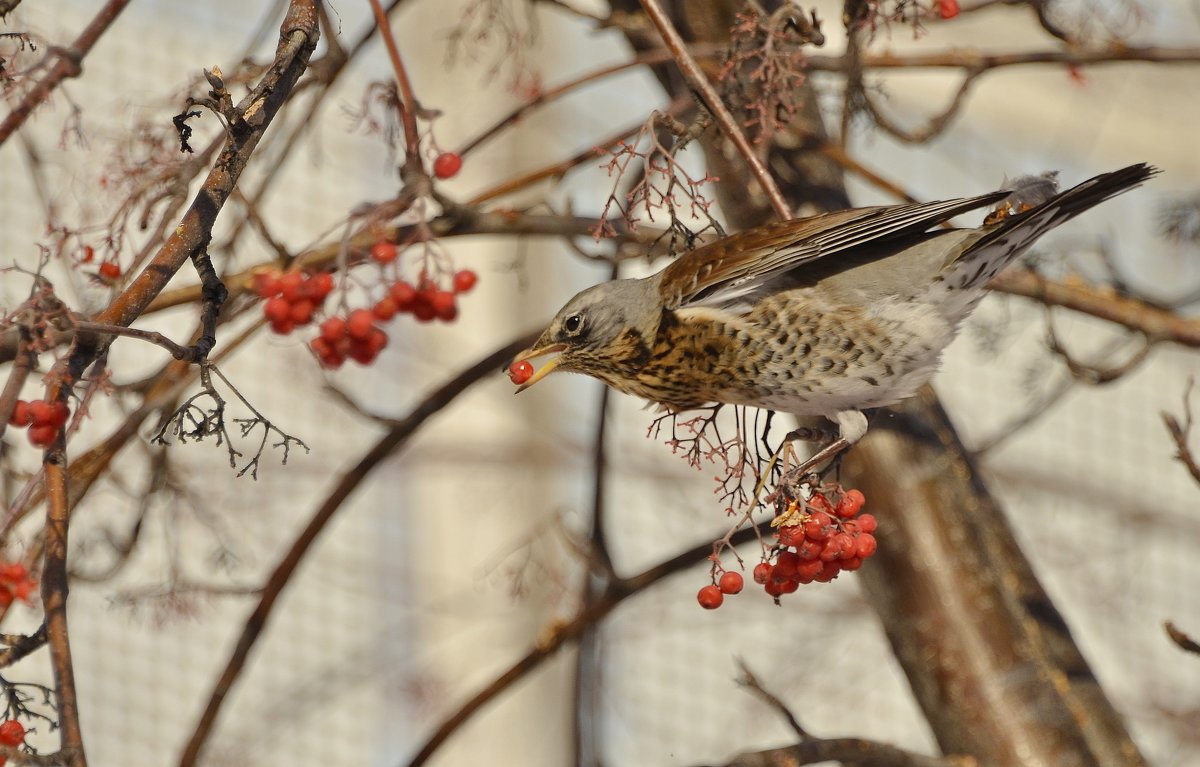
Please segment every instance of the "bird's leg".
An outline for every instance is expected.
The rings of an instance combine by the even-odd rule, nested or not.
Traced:
[[[839,436],[800,465],[784,474],[780,481],[781,485],[799,485],[807,475],[821,465],[836,458],[864,436],[867,430],[867,422],[864,414],[857,410],[840,411],[836,417],[839,428]]]

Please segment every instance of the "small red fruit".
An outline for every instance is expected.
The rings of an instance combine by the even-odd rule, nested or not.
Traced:
[[[295,328],[295,324],[288,316],[280,320],[273,320],[270,322],[270,326],[273,332],[280,335],[289,335]]]
[[[465,269],[455,273],[453,277],[453,285],[455,293],[465,293],[473,289],[478,281],[478,276],[473,270]]]
[[[434,161],[433,166],[434,175],[440,179],[447,179],[456,175],[462,167],[462,158],[457,153],[451,152],[447,152],[438,155]]]
[[[856,549],[855,553],[858,558],[865,559],[873,555],[877,549],[877,541],[875,537],[868,533],[863,533],[858,536],[856,540]]]
[[[33,415],[30,408],[30,403],[23,400],[17,400],[11,413],[9,419],[9,424],[16,427],[23,427],[28,426],[33,423]]]
[[[431,302],[431,294],[423,290],[415,292],[411,307],[412,314],[417,321],[424,323],[433,320],[437,315],[436,310]]]
[[[53,426],[47,425],[36,425],[29,428],[27,436],[31,444],[36,447],[43,448],[49,447],[55,440],[59,433],[59,429]]]
[[[29,412],[32,425],[37,426],[49,425],[53,417],[52,409],[50,403],[43,400],[34,400],[28,404]]]
[[[20,745],[24,742],[25,734],[25,729],[19,721],[10,719],[0,723],[0,744],[15,747]]]
[[[289,317],[296,325],[301,326],[306,325],[312,321],[315,308],[313,301],[305,298],[296,301],[290,305]]]
[[[253,289],[256,295],[264,299],[269,299],[277,295],[280,289],[279,278],[278,273],[270,271],[260,272],[255,274],[253,280]]]
[[[389,292],[397,307],[397,311],[402,312],[410,310],[417,294],[415,288],[410,284],[404,281],[400,281],[390,286]]]
[[[779,528],[777,534],[780,545],[787,547],[796,547],[805,541],[805,533],[802,525],[787,525]]]
[[[323,272],[315,275],[308,279],[306,283],[307,290],[313,299],[320,304],[333,290],[335,285],[333,275],[327,272]]]
[[[121,272],[120,266],[115,262],[107,261],[100,264],[99,268],[99,272],[102,277],[108,280],[115,280],[120,276]]]
[[[356,309],[350,313],[346,323],[347,333],[351,339],[363,341],[367,340],[371,335],[374,328],[374,316],[371,311],[364,309]]]
[[[960,11],[958,0],[938,0],[937,9],[940,16],[944,19],[951,19],[957,16]]]
[[[815,512],[804,524],[804,528],[806,536],[811,539],[817,541],[825,540],[831,533],[832,518],[824,512]]]
[[[289,301],[282,297],[277,296],[265,301],[263,309],[264,315],[271,323],[281,323],[290,318],[291,308]]]
[[[802,560],[807,561],[815,560],[819,557],[824,545],[822,542],[812,540],[806,538],[796,549],[797,554]]]
[[[398,310],[395,300],[389,295],[385,295],[381,300],[376,303],[372,309],[373,314],[381,321],[385,322],[394,318]]]
[[[705,609],[711,610],[720,607],[723,602],[723,595],[721,589],[714,585],[709,585],[702,588],[698,593],[697,598],[700,605]]]
[[[455,296],[453,292],[440,290],[433,293],[430,303],[434,310],[437,317],[442,320],[448,322],[452,321],[457,318],[458,311]]]
[[[770,579],[772,567],[769,563],[761,562],[752,570],[752,575],[754,582],[761,585],[767,583]]]
[[[289,272],[279,277],[279,287],[282,298],[289,302],[291,302],[303,297],[303,288],[305,281],[304,275],[299,272]]]
[[[509,377],[514,384],[521,385],[528,381],[534,375],[534,367],[528,360],[523,360],[512,363],[509,369]]]
[[[865,503],[865,497],[862,492],[856,489],[851,489],[845,493],[839,502],[837,508],[837,512],[838,516],[845,518],[855,517],[858,513]]]
[[[739,573],[731,571],[726,571],[720,577],[718,583],[719,588],[722,593],[731,595],[740,593],[743,589],[744,583],[743,577]]]
[[[370,255],[372,259],[381,264],[391,263],[396,260],[398,254],[398,250],[395,244],[390,242],[381,240],[375,243],[371,248]]]
[[[877,528],[877,519],[871,514],[864,514],[858,517],[857,521],[859,529],[862,533],[874,533]]]
[[[346,321],[339,317],[330,317],[321,324],[320,329],[320,337],[331,345],[346,336]]]

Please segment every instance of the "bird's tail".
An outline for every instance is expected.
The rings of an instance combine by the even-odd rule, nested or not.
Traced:
[[[1060,193],[1053,193],[1053,176],[1020,179],[1013,184],[1013,191],[985,221],[984,234],[967,248],[944,273],[938,287],[959,295],[972,305],[979,299],[979,292],[971,289],[987,283],[1047,232],[1091,208],[1119,194],[1134,188],[1158,174],[1159,170],[1145,163],[1140,163],[1094,177]]]

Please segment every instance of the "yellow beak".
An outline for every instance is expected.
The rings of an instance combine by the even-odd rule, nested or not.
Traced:
[[[518,353],[513,360],[514,364],[520,362],[530,360],[549,355],[553,355],[543,363],[541,367],[537,368],[531,378],[518,386],[515,393],[520,393],[535,384],[559,366],[561,359],[561,353],[567,349],[567,345],[562,342],[539,348],[535,347]]]

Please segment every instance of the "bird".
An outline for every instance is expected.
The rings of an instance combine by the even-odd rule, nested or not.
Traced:
[[[581,291],[563,306],[532,346],[516,355],[509,370],[520,393],[555,371],[579,372],[674,412],[725,404],[822,417],[837,426],[836,449],[846,449],[863,437],[869,425],[863,411],[894,404],[912,395],[936,373],[943,352],[985,293],[985,285],[1044,234],[1089,209],[1154,177],[1159,169],[1143,163],[1096,176],[1060,193],[1054,173],[1017,178],[997,191],[968,198],[855,208],[763,225],[710,242],[684,254],[650,277],[608,281]],[[942,228],[951,218],[993,205],[979,228]],[[545,360],[531,371],[533,360]]]

